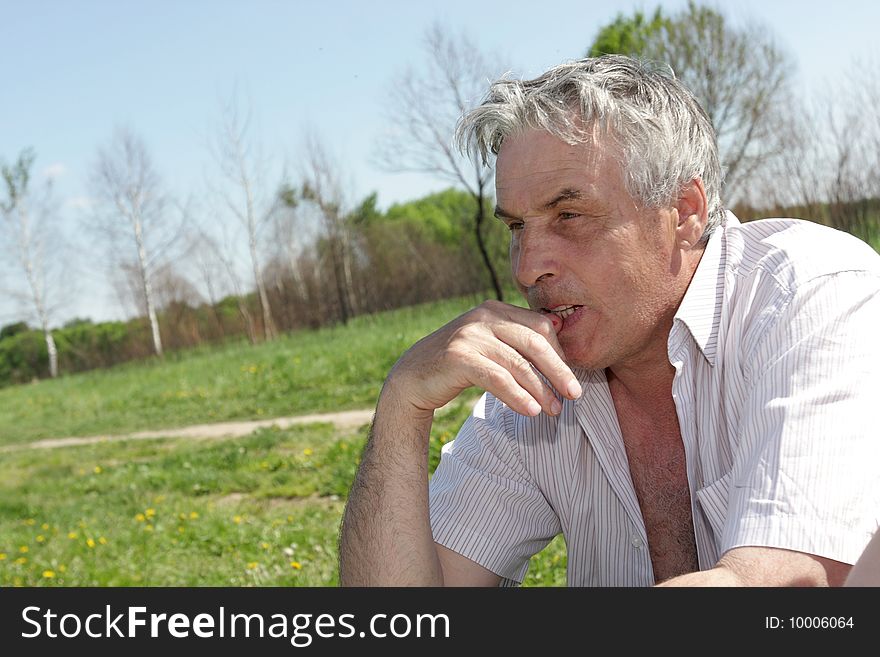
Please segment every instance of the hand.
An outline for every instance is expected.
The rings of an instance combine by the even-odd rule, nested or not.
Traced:
[[[533,311],[495,301],[487,301],[419,341],[402,356],[390,373],[383,394],[393,393],[400,402],[406,402],[420,412],[431,413],[453,399],[465,388],[476,386],[489,392],[520,414],[534,416],[543,411],[554,416],[561,411],[561,404],[553,388],[570,399],[578,398],[582,392],[578,381],[564,361],[564,354],[556,336],[555,324],[550,317]],[[547,385],[537,372],[544,375],[553,387]]]

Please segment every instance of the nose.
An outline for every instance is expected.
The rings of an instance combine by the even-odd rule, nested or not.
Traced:
[[[531,227],[524,227],[515,234],[515,238],[511,244],[511,263],[514,277],[519,285],[525,288],[531,287],[540,281],[557,274],[557,266],[552,246],[547,238],[542,232]]]

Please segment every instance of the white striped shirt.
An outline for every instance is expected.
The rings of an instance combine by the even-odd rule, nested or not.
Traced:
[[[880,255],[850,235],[805,221],[770,219],[741,224],[731,213],[711,238],[674,320],[668,341],[668,357],[676,371],[672,390],[685,451],[699,568],[710,569],[724,552],[739,546],[776,546],[853,564],[877,527],[880,508],[880,374]],[[454,441],[447,445],[430,483],[431,522],[435,540],[501,576],[505,585],[523,581],[529,559],[561,532],[567,541],[569,586],[649,586],[655,583],[640,507],[629,474],[626,454],[604,371],[575,370],[585,392],[577,401],[564,401],[560,416],[521,417],[491,395],[484,395]]]

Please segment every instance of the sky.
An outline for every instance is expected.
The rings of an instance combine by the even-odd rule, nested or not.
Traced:
[[[252,135],[275,165],[295,163],[306,131],[315,132],[346,171],[352,199],[376,192],[382,208],[448,187],[446,182],[419,175],[384,172],[375,165],[376,142],[388,127],[386,96],[396,75],[423,60],[423,32],[434,22],[468,33],[485,52],[496,52],[517,75],[532,77],[555,64],[582,56],[600,28],[620,13],[651,12],[658,4],[669,14],[683,7],[687,1],[522,0],[249,0],[125,0],[0,0],[0,41],[4,64],[0,93],[0,162],[11,163],[26,146],[35,149],[37,177],[53,176],[55,201],[70,248],[60,265],[78,291],[55,312],[54,324],[76,316],[102,320],[120,318],[125,314],[89,247],[92,238],[83,226],[90,203],[89,177],[98,148],[109,143],[116,127],[127,127],[143,139],[166,188],[181,196],[203,188],[213,174],[208,142],[217,129],[221,103],[237,89],[252,108]],[[863,0],[742,0],[716,5],[735,25],[755,20],[770,31],[778,46],[789,53],[797,67],[794,87],[804,94],[819,94],[857,62],[878,61],[876,31],[880,23],[880,4]],[[19,301],[0,296],[0,326],[26,316]],[[16,283],[6,279],[0,291]]]

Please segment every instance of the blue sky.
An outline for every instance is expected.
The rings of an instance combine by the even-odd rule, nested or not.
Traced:
[[[384,173],[370,163],[375,143],[386,126],[383,101],[393,77],[409,64],[419,64],[422,34],[433,20],[470,33],[486,51],[496,51],[517,74],[536,75],[550,65],[582,55],[601,25],[636,8],[652,11],[657,2],[566,0],[525,1],[393,0],[205,1],[0,0],[0,35],[4,64],[0,101],[0,160],[8,162],[29,145],[37,151],[37,171],[55,174],[56,192],[71,239],[76,240],[88,191],[88,175],[98,148],[108,142],[116,126],[128,126],[144,140],[164,181],[178,195],[201,187],[213,164],[205,144],[218,120],[220,99],[228,98],[235,84],[251,100],[257,136],[268,156],[294,163],[306,128],[316,131],[348,173],[353,198],[377,191],[382,207],[445,187],[443,182],[416,175]],[[734,22],[752,18],[766,25],[798,64],[799,89],[815,94],[857,60],[878,62],[876,32],[880,22],[880,3],[857,1],[742,0],[720,6]],[[87,273],[85,301],[69,303],[57,321],[76,315],[105,319],[121,313],[100,276]],[[0,324],[16,319],[21,309],[0,299]],[[669,12],[680,8],[685,2],[661,2]]]

